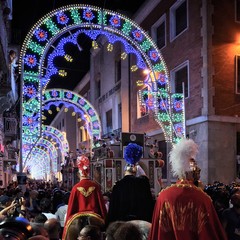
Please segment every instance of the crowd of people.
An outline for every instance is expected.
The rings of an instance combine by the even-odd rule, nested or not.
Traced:
[[[200,185],[200,169],[197,165],[196,157],[198,152],[198,145],[192,139],[182,139],[174,146],[169,155],[172,173],[177,179],[176,183],[161,190],[156,197],[152,194],[148,177],[141,171],[141,176],[137,174],[140,167],[138,163],[142,155],[142,148],[134,143],[129,143],[124,152],[124,158],[126,162],[124,177],[115,184],[110,192],[103,193],[100,185],[90,178],[90,160],[85,156],[80,156],[77,160],[79,172],[79,182],[72,188],[70,192],[63,189],[58,184],[28,179],[25,192],[14,182],[5,189],[0,189],[0,239],[23,240],[27,239],[74,240],[158,240],[196,240],[240,240],[240,195],[239,186],[236,182],[228,185],[218,182],[205,186]]]

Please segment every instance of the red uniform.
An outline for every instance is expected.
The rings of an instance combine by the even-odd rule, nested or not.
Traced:
[[[91,212],[95,213],[99,215],[104,219],[106,218],[107,211],[106,210],[105,204],[100,187],[100,186],[97,182],[87,179],[83,179],[73,187],[70,196],[69,200],[67,213],[66,218],[66,222],[68,221],[70,217],[76,213],[83,212]]]
[[[107,212],[104,201],[100,186],[98,183],[89,179],[83,179],[73,187],[69,199],[67,212],[64,231],[63,238],[64,240],[66,233],[68,226],[69,228],[69,224],[72,220],[72,217],[78,213],[96,214],[98,216],[102,218],[103,222],[105,221]]]
[[[149,236],[149,240],[190,240],[196,239],[201,240],[227,240],[224,230],[219,220],[211,199],[207,194],[190,182],[182,180],[160,192],[160,193],[155,205],[152,221],[152,227]]]

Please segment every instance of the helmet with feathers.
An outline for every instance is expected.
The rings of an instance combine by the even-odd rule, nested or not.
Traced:
[[[195,163],[195,159],[198,152],[198,146],[192,139],[182,138],[179,142],[175,144],[169,154],[170,154],[169,161],[171,165],[173,175],[179,178],[185,178],[186,176],[186,172],[192,171],[193,170],[191,164],[191,163]]]
[[[80,156],[77,159],[77,165],[81,176],[88,176],[89,174],[90,161],[89,161],[88,157],[87,157],[84,155]]]
[[[124,153],[124,159],[125,159],[127,163],[125,167],[125,170],[131,172],[136,173],[137,169],[137,167],[136,166],[142,156],[142,147],[139,145],[135,143],[129,143],[126,147]]]

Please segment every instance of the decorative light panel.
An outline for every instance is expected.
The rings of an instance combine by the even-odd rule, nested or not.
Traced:
[[[115,12],[92,6],[76,4],[57,9],[42,17],[33,27],[28,34],[24,41],[19,60],[19,69],[23,83],[22,104],[24,110],[22,118],[23,125],[21,126],[22,136],[22,146],[29,145],[29,147],[23,148],[22,157],[25,161],[30,150],[41,136],[41,120],[40,116],[42,109],[40,96],[44,95],[45,87],[54,74],[63,73],[53,65],[54,57],[63,56],[67,62],[72,59],[66,54],[63,48],[65,44],[77,44],[77,37],[81,32],[90,37],[94,43],[93,48],[98,47],[96,40],[97,36],[101,35],[105,35],[111,45],[120,40],[124,46],[124,52],[127,54],[135,54],[137,60],[136,65],[132,66],[132,71],[148,68],[151,76],[150,81],[146,84],[150,87],[149,95],[153,99],[148,104],[154,109],[155,117],[163,131],[167,141],[171,142],[178,138],[174,126],[176,117],[172,118],[172,98],[170,92],[170,86],[168,82],[168,73],[166,65],[159,50],[154,42],[151,38],[139,25],[128,18]],[[96,114],[92,117],[90,112],[86,108],[88,103],[81,108],[88,112],[90,119],[95,119],[92,124],[92,134],[98,135],[100,131]],[[40,105],[34,110],[30,110],[26,107],[33,97]],[[47,54],[49,50],[59,38],[62,38],[51,54]],[[70,30],[80,28],[76,33],[72,34]],[[63,37],[61,36],[69,31],[69,37]],[[126,54],[120,57],[125,58]],[[180,131],[178,125],[177,130]],[[63,95],[63,92],[58,93]]]

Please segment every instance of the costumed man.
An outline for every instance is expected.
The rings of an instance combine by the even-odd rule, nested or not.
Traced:
[[[171,165],[173,175],[179,177],[176,183],[165,189],[160,192],[155,205],[152,221],[152,226],[149,237],[149,240],[167,239],[188,240],[198,239],[199,240],[226,240],[227,238],[224,230],[221,224],[211,199],[207,194],[198,187],[194,185],[193,171],[197,168],[195,159],[198,152],[198,145],[193,140],[189,139],[183,138],[174,146],[170,153],[169,161]]]
[[[88,222],[85,224],[98,225],[101,227],[105,224],[105,221],[107,212],[104,199],[101,190],[101,186],[95,181],[91,180],[89,176],[90,172],[90,163],[88,158],[84,155],[77,158],[77,163],[79,170],[80,180],[77,184],[73,186],[69,199],[63,236],[62,239],[67,239],[66,235],[68,230],[70,226],[74,221],[76,219],[80,217],[87,219]]]
[[[109,208],[107,218],[107,227],[111,222],[118,221],[141,220],[151,222],[151,220],[154,204],[154,199],[151,192],[150,185],[148,177],[144,174],[140,176],[136,176],[138,169],[137,165],[142,155],[142,147],[134,143],[129,143],[126,147],[124,153],[124,157],[127,163],[125,167],[125,176],[121,180],[117,181],[113,187],[111,197],[110,196]]]

